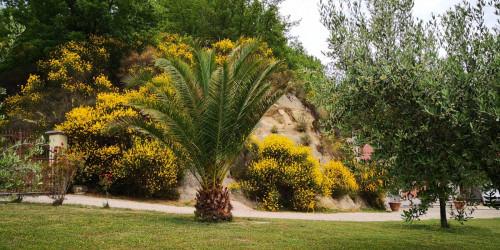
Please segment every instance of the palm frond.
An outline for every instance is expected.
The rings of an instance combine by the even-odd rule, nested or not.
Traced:
[[[191,67],[179,59],[157,59],[156,65],[163,68],[171,79],[172,93],[152,83],[143,83],[156,97],[156,101],[149,101],[145,99],[133,100],[129,105],[139,110],[144,117],[148,117],[149,121],[141,121],[141,117],[127,119],[117,122],[113,128],[130,128],[147,135],[156,138],[173,149],[175,153],[179,153],[199,179],[200,183],[204,188],[217,187],[221,185],[234,159],[243,147],[245,141],[268,109],[287,91],[276,87],[268,78],[280,67],[281,63],[255,56],[260,44],[256,42],[249,42],[237,47],[229,56],[228,60],[218,67],[215,61],[215,56],[213,52],[205,50],[198,50],[194,51],[195,64]]]

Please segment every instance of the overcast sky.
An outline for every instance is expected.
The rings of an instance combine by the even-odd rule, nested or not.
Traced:
[[[328,38],[328,31],[321,23],[318,8],[319,0],[287,0],[280,5],[282,15],[290,15],[291,21],[302,20],[298,26],[292,28],[291,35],[297,37],[302,42],[308,53],[317,57],[325,64],[330,60],[321,53],[328,50],[326,39]],[[444,12],[463,0],[415,0],[414,13],[415,16],[424,20],[428,20],[431,13],[440,14]],[[487,13],[486,20],[486,24],[493,25],[496,21],[496,16]]]

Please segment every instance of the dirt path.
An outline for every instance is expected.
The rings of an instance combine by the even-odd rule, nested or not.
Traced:
[[[289,219],[311,220],[332,221],[401,221],[401,217],[400,213],[366,212],[324,213],[279,212],[273,212],[257,211],[237,201],[231,201],[234,207],[233,212],[233,216],[238,217],[268,218]],[[193,214],[195,208],[141,202],[115,199],[109,199],[110,206],[116,208],[125,208],[137,210],[146,210],[182,214]],[[101,206],[105,202],[105,198],[100,198],[77,195],[68,195],[65,204],[73,204],[95,206]],[[480,205],[473,215],[474,218],[500,218],[500,210],[490,209]],[[47,196],[40,196],[38,197],[26,197],[25,202],[51,203],[51,201]],[[421,219],[439,219],[439,207],[435,207],[430,209],[427,215]]]

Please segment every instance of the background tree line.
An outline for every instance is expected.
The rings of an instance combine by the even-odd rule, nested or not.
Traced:
[[[139,50],[149,45],[156,45],[159,41],[159,35],[164,32],[181,34],[201,40],[206,45],[225,39],[237,40],[241,37],[258,37],[269,45],[277,58],[287,58],[287,65],[292,69],[300,69],[302,65],[322,69],[321,63],[316,59],[306,55],[301,45],[296,42],[289,46],[290,38],[287,31],[295,24],[279,13],[278,4],[283,0],[232,0],[226,1],[188,0],[184,1],[168,0],[100,0],[96,1],[84,0],[34,0],[30,1],[18,0],[1,0],[0,23],[7,23],[11,17],[27,29],[19,39],[17,47],[0,67],[0,85],[6,88],[9,94],[19,91],[17,86],[26,81],[30,73],[36,72],[36,61],[47,58],[50,52],[69,41],[83,41],[94,35],[113,39],[125,45],[111,55],[110,66],[111,79],[115,82],[119,80],[116,76],[121,58],[132,50]],[[9,32],[6,27],[0,25],[0,40],[5,41]]]

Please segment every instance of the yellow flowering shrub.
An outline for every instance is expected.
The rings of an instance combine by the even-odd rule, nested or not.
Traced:
[[[374,208],[381,209],[385,209],[384,200],[386,196],[387,189],[389,180],[389,176],[387,176],[387,171],[382,167],[374,162],[362,160],[357,162],[349,162],[353,167],[354,174],[359,186],[359,193],[370,206]]]
[[[345,166],[341,162],[335,161],[331,161],[323,167],[324,174],[325,176],[323,185],[324,184],[325,188],[331,192],[333,197],[338,197],[342,195],[348,194],[352,195],[356,193],[359,189],[359,188],[353,173]]]
[[[48,85],[55,86],[61,86],[61,90],[70,93],[77,93],[89,96],[103,90],[113,90],[113,86],[109,82],[103,74],[105,68],[104,64],[109,62],[110,55],[105,48],[106,39],[92,35],[89,40],[84,42],[77,42],[71,41],[65,44],[58,49],[52,52],[49,59],[38,63],[39,70],[46,74],[46,80]],[[107,82],[103,86],[102,82]]]
[[[175,157],[171,151],[163,147],[156,141],[139,139],[138,135],[130,130],[125,130],[113,135],[104,134],[103,130],[113,122],[119,119],[135,117],[140,115],[137,111],[124,105],[134,99],[146,99],[154,101],[156,97],[150,94],[146,87],[141,87],[136,90],[127,91],[122,94],[115,92],[104,92],[97,95],[95,106],[82,106],[74,109],[66,114],[66,120],[54,128],[65,132],[74,151],[82,153],[87,156],[85,166],[79,171],[75,180],[81,183],[97,183],[98,177],[103,173],[110,173],[117,178],[114,183],[115,192],[134,193],[145,196],[165,197],[172,198],[176,196],[174,188],[177,184],[181,173]],[[155,84],[169,89],[169,79],[163,75],[159,75],[152,80]],[[107,81],[96,79],[106,85]]]
[[[212,50],[215,52],[216,56],[216,63],[220,65],[225,61],[227,60],[227,57],[230,53],[235,47],[235,44],[229,39],[225,39],[213,44],[212,45]]]
[[[283,207],[290,209],[302,211],[313,211],[316,205],[316,195],[322,193],[322,185],[323,179],[318,161],[312,157],[309,148],[301,145],[295,146],[294,142],[285,137],[272,134],[257,145],[251,143],[249,144],[259,148],[254,150],[257,154],[255,161],[249,162],[248,172],[242,175],[241,186],[244,192],[252,198],[263,202],[263,208],[272,211],[276,211]]]
[[[105,47],[107,40],[93,35],[88,41],[76,42],[70,41],[49,54],[49,59],[38,62],[38,74],[32,74],[21,88],[20,93],[8,97],[5,102],[7,108],[6,113],[9,120],[13,122],[17,122],[36,130],[47,130],[52,129],[54,125],[64,120],[64,114],[73,108],[93,101],[98,93],[117,91],[104,73],[109,61],[110,56]]]
[[[119,165],[122,166],[118,175],[121,178],[125,178],[140,195],[148,197],[152,196],[170,198],[176,198],[177,193],[175,189],[182,176],[182,169],[178,164],[175,156],[171,150],[165,147],[155,140],[145,140],[138,137],[133,137],[133,146],[129,150],[125,151]]]
[[[270,211],[274,211],[273,212],[281,210],[279,209],[284,207],[279,203],[281,196],[278,190],[274,189],[269,190],[262,199],[262,207]]]
[[[73,150],[83,153],[88,157],[85,166],[77,175],[78,180],[84,182],[96,177],[103,173],[110,173],[116,176],[120,172],[116,168],[121,157],[122,151],[126,149],[130,146],[131,134],[123,132],[113,136],[104,136],[102,130],[116,119],[138,116],[137,112],[131,108],[123,106],[127,101],[126,95],[115,93],[102,93],[97,96],[95,107],[85,106],[76,108],[66,114],[66,121],[56,126],[55,129],[64,131],[68,138]]]
[[[221,66],[227,59],[232,50],[236,47],[255,40],[254,38],[248,38],[242,37],[235,43],[229,39],[225,39],[218,42],[212,44],[211,50],[215,52],[216,59],[216,63]],[[266,58],[272,59],[273,53],[272,49],[268,47],[267,43],[263,42],[262,45],[257,52],[257,54]]]
[[[194,55],[191,53],[192,47],[188,44],[184,42],[182,37],[177,34],[172,34],[167,33],[163,34],[157,47],[158,52],[157,56],[161,57],[172,58],[180,58],[185,61],[192,65],[194,62]]]
[[[295,192],[292,202],[293,202],[293,207],[295,210],[308,211],[314,211],[316,204],[316,194],[315,190],[311,189],[307,189],[299,188]]]

